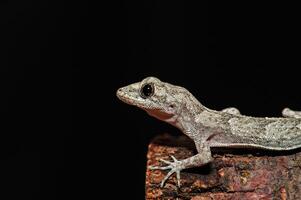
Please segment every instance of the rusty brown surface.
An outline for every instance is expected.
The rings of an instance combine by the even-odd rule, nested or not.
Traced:
[[[175,176],[169,178],[164,187],[160,189],[160,183],[168,171],[154,170],[147,170],[146,175],[146,199],[176,199],[211,200],[215,199],[226,200],[241,200],[245,199],[252,200],[258,199],[263,200],[277,199],[286,200],[290,199],[292,200],[301,199],[301,150],[297,150],[288,152],[274,152],[259,150],[247,150],[241,149],[231,150],[225,149],[226,151],[213,152],[214,161],[210,164],[202,167],[181,171],[181,188],[177,188]],[[165,134],[154,139],[149,146],[147,158],[147,166],[154,165],[158,165],[163,166],[164,164],[157,161],[161,158],[171,160],[169,156],[173,155],[179,160],[187,158],[195,154],[196,152],[190,140],[183,136],[179,137],[175,137]]]

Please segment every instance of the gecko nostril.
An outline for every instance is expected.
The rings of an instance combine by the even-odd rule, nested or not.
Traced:
[[[122,94],[122,88],[119,88],[116,93],[118,97],[119,96]]]

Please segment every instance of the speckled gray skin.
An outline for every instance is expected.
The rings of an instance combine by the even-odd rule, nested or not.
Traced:
[[[228,108],[221,111],[212,110],[202,105],[189,91],[182,87],[177,86],[161,81],[154,77],[148,77],[141,81],[119,89],[116,96],[125,103],[136,106],[144,110],[150,115],[168,123],[178,128],[193,140],[197,148],[198,154],[184,160],[179,161],[172,157],[173,162],[161,160],[168,165],[164,167],[151,167],[151,169],[162,169],[160,170],[171,169],[161,183],[162,188],[167,179],[175,172],[180,187],[180,170],[188,168],[201,166],[212,161],[210,147],[253,148],[257,148],[273,150],[289,150],[301,147],[301,112],[291,110],[287,108],[283,110],[283,118],[260,118],[241,115],[239,111],[235,108]]]

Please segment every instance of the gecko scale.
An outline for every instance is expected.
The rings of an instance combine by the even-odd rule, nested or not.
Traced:
[[[257,148],[271,150],[289,150],[301,147],[301,112],[295,111],[285,108],[282,112],[284,117],[274,118],[269,118],[253,117],[241,115],[238,109],[234,108],[227,108],[221,111],[216,111],[203,106],[189,91],[182,87],[163,82],[154,77],[147,77],[140,82],[134,83],[122,88],[118,89],[117,94],[118,98],[128,104],[136,106],[144,110],[150,115],[158,119],[166,122],[178,128],[185,134],[191,138],[194,142],[198,153],[196,155],[180,161],[171,155],[173,162],[161,159],[159,160],[168,165],[163,167],[153,166],[150,169],[170,170],[161,183],[162,188],[167,179],[174,173],[176,173],[177,183],[180,188],[180,171],[187,168],[202,166],[212,161],[211,151],[210,147],[237,148]]]

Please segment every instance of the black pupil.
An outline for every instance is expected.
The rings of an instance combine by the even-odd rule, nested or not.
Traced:
[[[153,89],[151,85],[149,84],[145,85],[142,89],[142,92],[145,97],[148,97],[152,95],[153,91]]]

